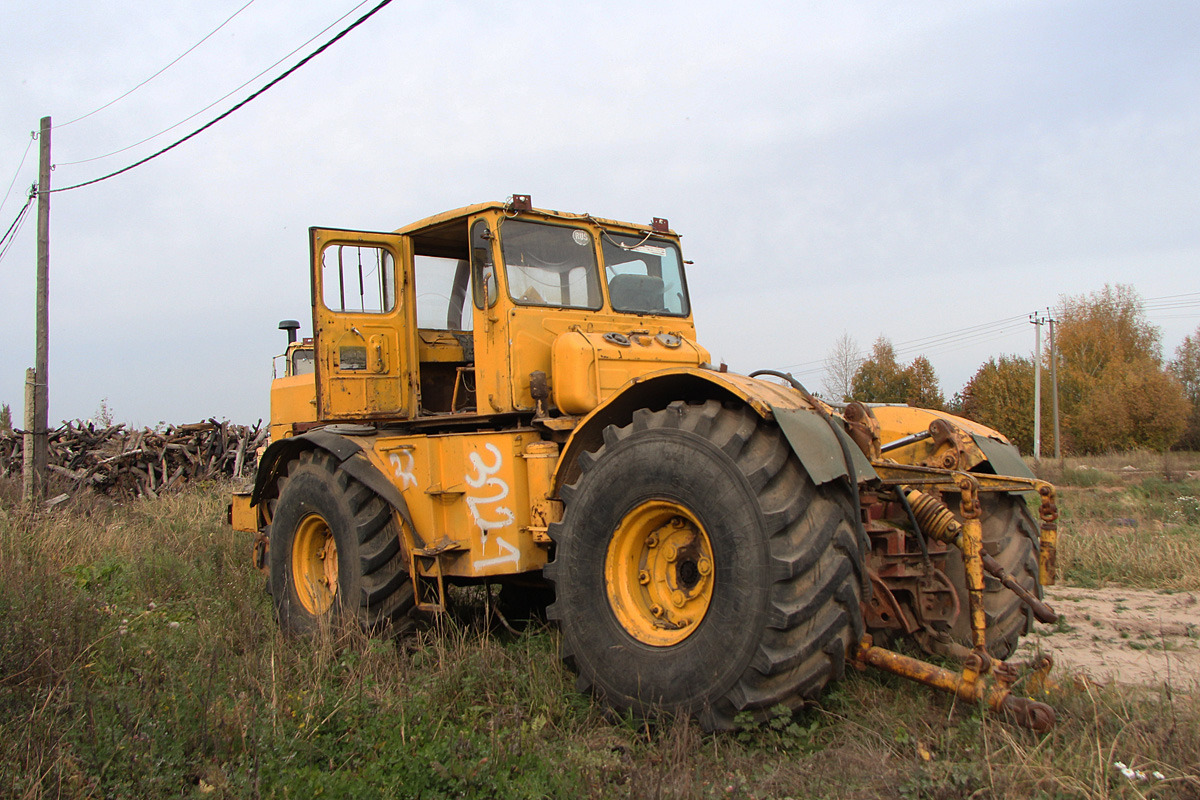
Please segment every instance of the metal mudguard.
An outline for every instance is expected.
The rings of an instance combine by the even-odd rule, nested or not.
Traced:
[[[836,417],[828,417],[813,409],[803,408],[785,408],[771,405],[772,413],[792,448],[815,484],[819,485],[844,477],[851,477],[858,482],[879,478],[869,460],[839,425]],[[850,455],[850,464],[846,460],[845,453]]]
[[[286,438],[271,444],[264,453],[259,465],[251,498],[251,505],[258,505],[262,500],[267,487],[274,485],[280,476],[280,469],[303,451],[318,448],[330,453],[339,461],[339,467],[388,502],[399,514],[418,542],[420,541],[407,504],[400,491],[364,454],[362,445],[350,437],[321,428],[301,435]]]
[[[818,485],[852,474],[856,481],[874,479],[876,475],[867,458],[842,430],[837,417],[827,417],[828,409],[818,407],[798,391],[790,387],[741,375],[700,368],[675,368],[646,375],[631,382],[584,418],[574,430],[563,451],[554,479],[555,489],[578,478],[576,463],[580,452],[596,450],[602,445],[602,430],[609,425],[627,425],[638,408],[664,408],[673,400],[695,400],[723,398],[740,400],[765,419],[776,421],[802,464]],[[849,445],[845,450],[840,439]]]

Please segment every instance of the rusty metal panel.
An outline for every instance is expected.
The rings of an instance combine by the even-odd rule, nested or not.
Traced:
[[[977,434],[973,434],[972,438],[991,464],[997,475],[1030,478],[1036,477],[1021,458],[1017,449],[1012,445],[1001,441]]]
[[[877,478],[873,467],[855,443],[844,432],[836,431],[817,411],[806,409],[790,409],[772,405],[771,409],[782,431],[814,482],[818,485],[846,476],[848,472],[842,446],[838,440],[840,436],[850,454],[855,477],[859,481]]]

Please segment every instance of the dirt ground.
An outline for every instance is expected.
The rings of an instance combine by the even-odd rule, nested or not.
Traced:
[[[1056,625],[1037,625],[1035,631],[1023,640],[1022,653],[1040,648],[1054,655],[1056,674],[1063,668],[1088,674],[1098,683],[1113,681],[1125,684],[1155,685],[1165,683],[1180,691],[1200,690],[1200,593],[1184,592],[1169,594],[1127,589],[1086,589],[1050,586],[1046,591],[1046,598],[1061,617]]]

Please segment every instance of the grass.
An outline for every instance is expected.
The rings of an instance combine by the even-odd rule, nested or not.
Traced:
[[[249,540],[222,522],[228,486],[205,485],[159,499],[114,506],[92,497],[73,500],[42,516],[24,513],[0,485],[0,787],[10,797],[483,797],[782,798],[786,797],[979,798],[1200,797],[1200,698],[1157,690],[1130,690],[1064,681],[1043,698],[1059,709],[1060,725],[1044,737],[1016,728],[950,698],[880,673],[853,671],[812,707],[728,734],[707,736],[688,720],[664,720],[649,726],[607,717],[599,705],[573,691],[573,679],[556,658],[557,633],[539,628],[518,637],[486,626],[469,593],[462,613],[399,643],[371,640],[354,631],[326,630],[307,640],[279,635],[261,577],[249,566]],[[1150,785],[1128,781],[1112,764],[1118,761],[1165,778]]]
[[[1141,452],[1098,457],[1066,459],[1063,466],[1046,461],[1038,471],[1059,486],[1060,524],[1059,568],[1066,584],[1087,587],[1115,586],[1164,591],[1200,591],[1200,477],[1188,477],[1200,473],[1200,454],[1186,453],[1153,454]]]

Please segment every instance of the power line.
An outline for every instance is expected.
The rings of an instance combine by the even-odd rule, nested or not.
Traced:
[[[1171,300],[1181,298],[1195,298],[1200,301],[1200,292],[1192,292],[1173,295],[1162,296],[1153,298],[1146,298],[1143,302],[1147,303],[1165,300]]]
[[[57,126],[57,128],[62,128],[87,118],[113,105],[141,88],[173,66],[218,32],[227,24],[252,4],[256,0],[249,0],[223,22],[177,57],[156,72],[121,95],[88,113]]]
[[[1011,339],[1025,332],[1022,330],[1015,330],[1009,333],[1003,333],[996,335],[990,334],[986,337],[975,337],[957,342],[947,342],[931,350],[921,351],[922,355],[930,354],[939,355],[959,351],[977,346],[983,341],[994,342]],[[823,375],[829,371],[828,359],[823,359],[817,366],[813,366],[806,369],[794,371],[796,376],[806,376]],[[904,352],[897,350],[896,355],[898,360],[916,351]],[[860,353],[857,357],[864,360],[870,355],[866,353]]]
[[[338,41],[393,1],[383,0],[377,6],[335,36],[303,59],[236,105],[196,130],[164,148],[130,165],[101,177],[70,186],[52,189],[51,193],[67,191],[98,183],[129,171],[154,159],[201,133],[232,114],[292,74]]]
[[[125,152],[155,139],[177,128],[215,106],[250,84],[305,47],[366,4],[369,0],[363,0],[354,7],[275,62],[216,100],[174,124],[150,136],[129,145],[105,154],[78,160],[58,163],[54,166],[72,166],[100,160]]]
[[[29,150],[33,142],[37,137],[37,132],[33,131],[30,140],[28,143],[20,163],[4,196],[3,201],[0,201],[0,212],[2,212],[3,207],[7,200],[25,162]]]
[[[22,208],[13,222],[0,240],[0,262],[4,258],[16,237],[31,205],[36,196],[35,189],[31,188],[29,196],[26,203]]]
[[[1026,319],[1027,315],[1023,314],[927,336],[902,341],[894,344],[893,348],[897,355],[960,342],[967,342],[994,335],[1014,321]],[[812,367],[804,372],[810,373],[826,364],[829,358],[822,358],[786,366],[784,369],[791,369],[801,367]],[[854,356],[864,358],[870,354],[868,350],[859,350]]]

